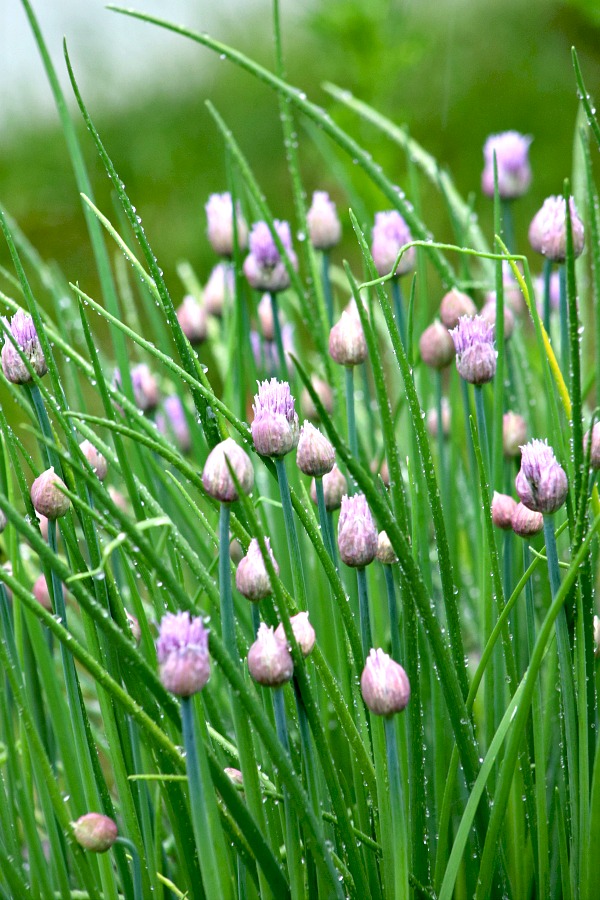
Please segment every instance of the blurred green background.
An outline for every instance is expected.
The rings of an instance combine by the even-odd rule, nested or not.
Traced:
[[[600,96],[600,7],[596,0],[479,0],[392,2],[388,0],[328,0],[317,4],[283,4],[284,46],[288,78],[332,111],[336,119],[366,146],[398,183],[407,188],[404,159],[389,142],[327,97],[320,85],[329,80],[349,89],[398,123],[406,123],[414,137],[450,170],[462,195],[475,194],[475,207],[489,235],[491,228],[491,203],[479,192],[483,142],[489,133],[513,128],[535,137],[530,153],[535,178],[529,195],[517,204],[517,237],[523,247],[527,225],[546,195],[560,191],[564,177],[571,175],[577,100],[569,48],[576,44],[589,91]],[[276,216],[292,216],[291,192],[284,159],[275,95],[249,77],[204,49],[162,32],[150,36],[151,27],[102,10],[108,22],[101,38],[111,45],[119,34],[123,54],[133,41],[139,58],[147,51],[146,89],[135,94],[98,57],[98,78],[85,76],[84,95],[108,150],[140,215],[177,300],[183,291],[174,272],[178,260],[188,258],[203,279],[215,261],[205,238],[204,203],[209,193],[226,189],[222,142],[204,104],[209,98],[231,126],[259,180]],[[13,122],[5,123],[0,147],[0,200],[46,259],[56,259],[68,277],[96,295],[96,280],[81,208],[63,137],[53,111],[39,119],[28,114],[26,106]],[[266,0],[211,18],[211,32],[272,68],[271,5]],[[300,122],[300,155],[307,191],[323,187],[331,191],[343,212],[349,200]],[[99,207],[115,220],[111,188],[84,128],[80,129]],[[435,193],[424,193],[424,215],[437,238],[450,238],[447,220]],[[383,200],[348,161],[334,151],[371,212],[381,207]],[[90,64],[85,43],[76,32],[68,38],[76,73]],[[189,0],[189,14],[176,17],[196,28],[203,27],[202,3]],[[17,0],[12,0],[13,11],[3,34],[9,54],[12,16],[24,16]],[[31,44],[31,68],[22,78],[44,79]],[[153,11],[170,19],[170,2],[154,2]],[[347,227],[343,254],[355,259],[356,253]],[[60,40],[51,48],[60,62]],[[1,246],[0,262],[7,263],[6,247]],[[60,7],[60,0],[43,0],[50,7]]]

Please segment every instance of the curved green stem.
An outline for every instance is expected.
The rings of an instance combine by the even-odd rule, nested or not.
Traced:
[[[118,836],[115,842],[124,846],[129,852],[132,858],[133,870],[133,882],[134,900],[143,900],[142,885],[142,875],[140,858],[139,853],[134,843],[126,837]]]

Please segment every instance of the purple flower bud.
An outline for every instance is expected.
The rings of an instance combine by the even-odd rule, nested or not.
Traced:
[[[469,383],[480,385],[490,381],[495,374],[497,361],[497,353],[494,347],[494,328],[485,321],[482,317],[477,315],[473,317],[463,316],[456,327],[450,332],[456,349],[456,364],[459,374]]]
[[[236,586],[238,591],[250,601],[257,602],[271,595],[273,591],[271,583],[257,539],[253,538],[249,545],[247,553],[241,560],[236,571]],[[279,567],[272,552],[269,539],[265,538],[266,546],[276,573],[279,574]]]
[[[36,580],[32,588],[32,593],[38,602],[46,611],[51,612],[53,611],[51,598],[45,574],[40,574]]]
[[[230,546],[229,551],[230,558],[235,565],[238,565],[244,557],[244,551],[242,546],[240,542],[237,538],[233,538],[230,542]]]
[[[234,785],[239,786],[243,786],[243,777],[242,772],[238,769],[231,767],[225,767],[223,772],[227,775]]]
[[[230,437],[215,446],[208,456],[204,466],[202,477],[203,486],[209,495],[223,503],[230,503],[238,500],[238,492],[227,463],[228,462],[235,473],[244,494],[251,492],[254,482],[254,472],[250,458],[242,448]]]
[[[104,480],[107,474],[108,466],[106,459],[94,446],[90,441],[86,440],[80,443],[80,449],[94,472],[100,481]]]
[[[110,498],[120,511],[126,514],[129,512],[129,506],[125,496],[111,485],[108,489],[108,491]]]
[[[261,623],[258,631],[256,640],[249,649],[247,659],[250,675],[259,684],[270,687],[278,687],[289,681],[293,674],[293,662],[292,657],[285,641],[280,640],[275,634],[273,628]]]
[[[364,701],[370,711],[377,715],[390,716],[403,710],[408,704],[410,697],[410,684],[405,670],[381,649],[371,649],[361,676],[361,690]]]
[[[347,482],[345,477],[335,464],[330,473],[323,476],[322,482],[325,506],[328,511],[333,511],[339,508],[343,498],[347,493]],[[315,482],[313,478],[310,490],[311,498],[316,505],[317,499]]]
[[[298,466],[303,473],[316,477],[320,477],[330,472],[335,464],[335,450],[327,438],[315,427],[309,422],[305,422],[301,428],[296,460]]]
[[[252,436],[256,452],[263,456],[282,457],[297,446],[299,435],[299,424],[294,402],[288,382],[279,382],[275,378],[258,384],[258,392],[255,396],[253,405],[254,417],[251,427]]]
[[[479,316],[495,328],[497,311],[496,300],[486,302],[482,308]],[[509,306],[505,304],[503,317],[504,321],[504,339],[509,340],[514,330],[515,324],[515,318]]]
[[[511,496],[494,491],[491,507],[492,520],[494,525],[504,530],[508,530],[512,529],[512,520],[517,504]]]
[[[412,241],[412,236],[408,227],[401,214],[394,210],[376,213],[374,226],[372,232],[372,246],[371,250],[376,270],[380,276],[388,275],[392,270],[398,254],[403,246]],[[394,272],[394,276],[400,276],[410,271],[414,268],[416,257],[416,249],[412,247],[405,251]]]
[[[222,317],[225,306],[232,301],[235,291],[235,280],[233,268],[229,265],[224,263],[220,263],[213,268],[203,291],[203,302],[207,313],[218,318]]]
[[[232,257],[234,248],[233,213],[233,205],[231,195],[227,192],[220,194],[211,194],[206,204],[208,238],[216,254],[227,257]],[[240,212],[239,204],[236,204],[236,222],[238,242],[240,250],[244,250],[247,244],[248,234],[247,226]]]
[[[593,470],[597,470],[600,469],[600,422],[596,422],[593,427],[593,429],[585,434],[583,442],[584,457],[588,453],[590,437],[591,437],[590,461],[590,465]]]
[[[176,311],[177,319],[185,337],[189,340],[192,345],[198,345],[205,341],[207,337],[207,313],[205,307],[200,303],[191,295],[186,295],[181,304]]]
[[[513,513],[511,523],[513,531],[519,536],[525,538],[537,534],[543,530],[543,514],[530,510],[521,503],[517,503]]]
[[[147,364],[143,363],[133,367],[130,372],[132,386],[134,399],[138,408],[144,412],[151,412],[157,407],[159,400],[159,391],[158,384],[154,376],[151,372]],[[121,375],[118,369],[114,373],[114,383],[122,392],[122,382]]]
[[[531,510],[546,514],[551,514],[560,508],[565,501],[568,489],[568,483],[566,474],[556,459],[552,448],[544,441],[535,439],[521,447],[521,467],[515,481],[516,489],[522,503]]]
[[[522,135],[514,131],[509,131],[489,136],[484,146],[484,157],[485,163],[482,178],[482,190],[489,197],[494,198],[494,167],[493,162],[494,152],[496,156],[499,196],[503,199],[514,199],[523,195],[527,190],[531,182],[531,171],[528,158],[529,147],[532,141],[531,137]]]
[[[527,440],[527,425],[523,417],[511,411],[509,411],[503,415],[503,452],[505,457],[516,457],[520,455],[520,448]]]
[[[112,847],[118,836],[117,824],[107,816],[99,813],[89,812],[72,823],[74,838],[81,847],[94,853],[104,853]]]
[[[309,621],[309,615],[307,611],[302,611],[291,617],[290,622],[296,641],[303,656],[306,657],[312,652],[316,641],[316,636],[315,631]],[[280,640],[287,643],[285,631],[281,622],[275,630],[275,636]]]
[[[558,269],[553,269],[550,278],[549,295],[551,312],[558,312],[560,304],[560,274]],[[544,310],[545,280],[543,274],[535,278],[534,287],[538,312],[542,317]]]
[[[383,565],[392,565],[398,562],[398,558],[392,546],[390,539],[385,531],[380,531],[378,537],[378,541],[376,557]]]
[[[442,299],[439,312],[442,323],[449,329],[455,328],[458,324],[460,318],[464,316],[474,317],[477,313],[477,308],[471,297],[455,288],[452,288]]]
[[[175,439],[178,446],[182,453],[188,453],[191,449],[192,444],[190,432],[186,417],[184,408],[180,398],[176,395],[171,395],[164,400],[163,405],[164,415],[160,414],[156,415],[156,425],[161,434],[166,435],[171,431]]]
[[[267,223],[261,221],[253,225],[249,240],[250,252],[244,263],[243,269],[249,283],[254,289],[274,293],[284,290],[290,286],[290,278],[284,262]],[[292,248],[290,229],[287,222],[274,220],[274,227],[285,250],[293,268],[297,270],[297,258]]]
[[[36,375],[42,377],[47,371],[46,361],[41,346],[31,315],[19,309],[10,320],[3,317],[2,320],[22,353],[27,359]],[[7,380],[15,384],[27,384],[33,379],[9,337],[5,334],[1,354],[1,360],[3,372]]]
[[[31,486],[30,493],[32,503],[36,512],[45,516],[50,520],[54,520],[65,515],[70,507],[70,500],[62,491],[67,487],[60,477],[55,472],[52,466],[35,479]]]
[[[543,206],[534,217],[529,227],[529,240],[533,249],[552,261],[561,263],[565,261],[566,255],[566,204],[563,196],[550,196],[544,202]],[[569,198],[569,206],[572,229],[573,245],[575,258],[580,256],[584,248],[584,227],[577,213],[573,197]]]
[[[335,205],[326,192],[320,191],[314,191],[311,206],[307,214],[307,222],[310,241],[315,249],[322,250],[329,250],[338,244],[341,237],[341,227]]]
[[[355,366],[363,362],[367,358],[368,352],[365,336],[358,314],[343,311],[339,320],[331,329],[329,339],[329,354],[336,363],[346,366]]]
[[[378,543],[378,533],[365,497],[362,493],[351,496],[344,496],[341,501],[341,509],[338,524],[338,545],[341,559],[346,565],[354,567],[363,567],[372,562],[376,555]]]
[[[210,662],[208,648],[208,632],[200,617],[191,617],[188,611],[176,614],[167,613],[160,622],[159,635],[156,646],[160,678],[165,688],[173,694],[183,697],[188,697],[201,690],[210,678]]]
[[[520,287],[513,274],[512,267],[504,260],[502,264],[503,278],[503,293],[505,304],[515,316],[523,316],[527,311],[527,306]],[[485,299],[485,305],[492,303],[496,304],[496,290],[486,292]]]
[[[328,414],[332,416],[333,410],[333,393],[329,384],[320,378],[313,375],[311,378],[311,384],[325,409]],[[304,388],[301,395],[301,406],[304,417],[313,420],[318,420],[319,416],[317,410],[307,389]]]
[[[450,405],[447,398],[443,396],[441,407],[442,433],[444,437],[448,437],[450,433],[451,419]],[[428,411],[426,421],[428,430],[432,437],[437,438],[438,434],[438,412],[436,408],[433,408]]]
[[[269,293],[265,293],[261,298],[257,308],[258,317],[263,338],[268,341],[274,341],[275,335],[274,321],[271,297]]]
[[[455,352],[454,343],[447,328],[438,320],[435,320],[422,334],[419,343],[420,352],[423,362],[428,366],[435,369],[440,370],[449,365],[455,356]]]

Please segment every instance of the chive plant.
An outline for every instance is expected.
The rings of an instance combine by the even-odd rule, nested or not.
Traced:
[[[447,173],[406,132],[343,90],[328,84],[327,93],[396,144],[410,165],[408,196],[353,137],[285,78],[277,0],[272,8],[276,55],[272,71],[214,38],[140,12],[111,7],[217,54],[270,87],[279,110],[296,219],[291,227],[277,218],[225,117],[209,105],[226,160],[227,189],[207,200],[207,235],[217,257],[212,275],[180,263],[180,282],[166,283],[147,234],[82,95],[65,46],[65,63],[88,137],[114,186],[119,208],[113,218],[95,204],[80,138],[29,0],[22,0],[56,101],[98,271],[99,296],[47,263],[2,208],[0,225],[14,268],[1,273],[3,407],[0,412],[0,897],[179,898],[575,898],[595,898],[595,861],[600,850],[596,585],[600,504],[594,476],[600,462],[599,400],[600,342],[583,354],[581,328],[600,334],[599,220],[589,145],[600,140],[600,129],[574,53],[577,87],[589,129],[579,134],[582,195],[572,198],[568,184],[544,202],[530,227],[531,248],[545,258],[540,292],[533,287],[538,258],[514,244],[520,197],[530,187],[529,138],[508,131],[486,142],[482,189],[494,204],[494,234],[485,236]],[[382,195],[382,210],[359,204],[342,216],[318,182],[333,178],[326,166],[305,185],[296,128],[302,121],[350,157]],[[439,190],[453,231],[433,238],[419,199],[426,180]],[[551,303],[552,264],[560,266],[560,298]],[[398,279],[416,268],[407,303]],[[336,249],[345,224],[349,261]]]

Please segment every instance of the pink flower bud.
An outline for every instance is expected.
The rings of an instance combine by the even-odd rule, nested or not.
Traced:
[[[279,382],[275,378],[258,384],[258,392],[255,396],[253,405],[254,417],[251,428],[255,448],[258,455],[273,457],[282,457],[296,447],[299,439],[299,425],[294,402],[288,382]]]
[[[355,366],[363,362],[367,358],[368,352],[366,341],[359,316],[343,311],[340,319],[331,329],[329,339],[329,353],[333,360],[340,365],[349,366]]]
[[[70,507],[70,499],[61,491],[67,487],[60,477],[55,474],[52,466],[35,479],[31,487],[30,492],[32,503],[36,512],[45,516],[50,520],[54,520],[63,516],[67,513]]]
[[[543,514],[529,509],[521,503],[517,503],[512,518],[512,530],[519,536],[525,538],[537,534],[543,530]]]
[[[46,362],[32,317],[20,308],[9,321],[3,317],[3,322],[14,339],[20,351],[27,359],[36,375],[42,377],[47,371]],[[33,380],[11,339],[5,334],[1,354],[1,360],[3,372],[7,380],[15,384],[26,384]]]
[[[550,196],[544,202],[543,206],[534,217],[529,228],[529,240],[533,249],[552,261],[561,263],[565,261],[566,255],[566,204],[563,196]],[[584,248],[584,227],[578,215],[572,196],[569,200],[569,208],[571,221],[574,253],[575,257],[580,256]]]
[[[186,295],[181,304],[176,311],[177,319],[185,337],[189,340],[192,345],[197,345],[205,341],[207,336],[207,313],[205,307],[200,303],[191,295]]]
[[[412,236],[408,227],[401,214],[395,211],[379,212],[375,214],[375,222],[372,233],[372,246],[371,250],[375,266],[380,276],[388,275],[392,270],[401,248],[412,241]],[[416,248],[412,247],[405,251],[393,274],[399,276],[411,271],[414,267],[416,259]]]
[[[371,649],[361,676],[361,690],[365,704],[376,715],[390,716],[403,710],[408,704],[410,697],[410,684],[405,670],[381,649]]]
[[[589,447],[590,437],[591,435],[590,464],[591,468],[596,471],[596,470],[600,469],[600,422],[596,422],[593,427],[593,429],[585,434],[583,442],[584,457],[587,455]]]
[[[118,836],[117,824],[107,816],[99,813],[89,812],[72,823],[74,838],[81,847],[94,853],[104,853],[112,847]]]
[[[516,413],[509,411],[503,415],[503,448],[504,456],[509,457],[515,457],[520,455],[520,447],[527,441],[527,426],[524,418]]]
[[[435,320],[422,334],[419,343],[420,352],[423,361],[427,366],[439,370],[443,369],[451,363],[455,356],[455,349],[453,340],[448,330],[439,320]]]
[[[456,349],[456,366],[460,376],[470,383],[480,385],[490,381],[494,377],[497,361],[497,352],[494,348],[494,329],[480,316],[469,317],[463,316],[456,327],[450,332]]]
[[[274,321],[271,297],[269,293],[264,293],[258,305],[257,310],[261,330],[264,340],[269,341],[274,341],[275,335]]]
[[[233,300],[235,289],[235,284],[234,271],[230,265],[223,263],[219,263],[212,270],[203,291],[203,300],[206,313],[218,318],[222,317],[225,306]]]
[[[504,321],[504,336],[505,340],[509,340],[514,330],[515,324],[515,318],[509,306],[505,304],[503,317]],[[481,308],[480,316],[489,324],[495,327],[497,310],[495,299],[493,302],[488,302]]]
[[[568,482],[566,474],[556,459],[552,448],[544,441],[535,439],[521,447],[521,468],[515,480],[516,489],[522,503],[530,509],[545,514],[551,514],[560,508],[565,501],[568,489]]]
[[[275,634],[273,629],[261,623],[258,631],[256,640],[249,649],[247,659],[250,675],[259,684],[270,687],[278,687],[289,681],[293,674],[293,660],[285,641],[280,640]]]
[[[49,592],[46,578],[44,574],[40,574],[36,580],[32,588],[32,592],[35,598],[42,607],[49,612],[53,611],[51,598]]]
[[[206,206],[208,238],[216,254],[227,257],[232,257],[234,248],[233,205],[231,196],[228,192],[220,194],[211,194]],[[247,244],[248,234],[247,226],[240,212],[239,204],[236,204],[236,224],[238,243],[240,250],[244,250]]]
[[[390,539],[385,531],[380,531],[378,537],[377,551],[376,555],[378,560],[385,565],[392,565],[398,562],[398,558],[392,546]]]
[[[290,278],[284,261],[274,240],[270,229],[266,222],[258,222],[253,225],[249,241],[250,252],[244,262],[243,270],[250,285],[256,290],[274,293],[287,289],[290,284]],[[285,250],[288,258],[293,268],[297,270],[297,258],[292,248],[290,229],[288,223],[274,220],[274,227]]]
[[[494,491],[491,507],[492,520],[494,525],[504,530],[508,530],[512,529],[512,520],[517,504],[511,496]]]
[[[215,446],[208,456],[204,466],[202,477],[203,486],[209,495],[223,503],[231,503],[238,499],[237,489],[228,466],[228,461],[237,478],[245,495],[251,491],[254,483],[254,471],[249,457],[241,447],[230,437]]]
[[[90,441],[84,440],[79,446],[88,463],[100,481],[103,481],[107,474],[108,468],[107,462],[105,458],[94,446]]]
[[[457,326],[460,318],[464,316],[472,317],[477,314],[477,308],[471,297],[455,288],[452,288],[442,299],[440,307],[440,319],[447,329],[452,329]]]
[[[488,137],[484,146],[484,154],[485,164],[482,176],[482,190],[489,198],[494,198],[494,152],[496,156],[496,161],[499,197],[503,199],[514,199],[523,195],[527,190],[531,182],[531,170],[528,157],[528,153],[532,138],[522,135],[515,131],[508,131]]]
[[[444,437],[448,437],[450,433],[451,423],[451,418],[450,405],[447,398],[443,397],[441,407],[442,433]],[[438,438],[438,412],[436,408],[433,408],[428,411],[426,420],[427,428],[433,438]]]
[[[343,498],[347,493],[347,482],[345,477],[335,464],[330,473],[324,475],[322,481],[325,504],[326,509],[330,511],[337,510],[340,506]],[[313,478],[310,491],[311,498],[316,505],[317,499],[315,483]]]
[[[335,463],[335,451],[329,440],[314,426],[309,422],[305,422],[301,427],[296,459],[298,467],[304,474],[319,477],[331,472]]]
[[[176,614],[167,613],[160,622],[159,636],[156,645],[161,681],[166,689],[177,696],[188,697],[201,690],[210,678],[210,662],[208,648],[208,632],[200,617],[191,617],[187,611]]]
[[[316,190],[313,194],[312,203],[307,213],[307,222],[310,241],[315,249],[322,250],[329,250],[338,244],[341,237],[341,227],[335,205],[330,199],[328,193]]]
[[[250,543],[247,554],[241,560],[236,571],[236,587],[241,594],[252,602],[257,602],[271,595],[273,591],[271,583],[257,539],[253,538]],[[272,552],[269,539],[265,538],[266,546],[276,573],[279,574],[279,567]]]
[[[314,647],[316,639],[315,631],[309,621],[308,612],[302,611],[291,617],[290,622],[297,643],[304,657],[309,656]],[[285,631],[281,622],[275,630],[275,636],[280,640],[287,643]]]
[[[312,386],[328,414],[332,416],[333,410],[333,393],[329,384],[316,376],[311,376],[311,382]],[[317,410],[307,389],[304,388],[301,395],[301,408],[305,418],[318,421],[319,417]]]
[[[363,567],[372,562],[376,555],[378,543],[378,533],[365,497],[363,494],[342,497],[340,514],[338,522],[338,545],[341,559],[346,565],[354,567]]]

